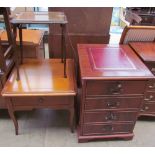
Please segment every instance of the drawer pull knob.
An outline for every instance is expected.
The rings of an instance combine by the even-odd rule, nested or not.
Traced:
[[[44,99],[43,98],[39,98],[39,103],[43,103],[44,101]]]
[[[105,132],[108,131],[113,131],[115,129],[110,125],[106,125],[108,126],[104,126],[102,130]]]
[[[107,107],[111,108],[115,108],[119,107],[120,103],[121,102],[110,102],[112,103],[108,102],[107,105]]]

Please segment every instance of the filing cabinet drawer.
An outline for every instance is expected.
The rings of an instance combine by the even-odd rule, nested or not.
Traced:
[[[133,112],[134,111],[116,111],[112,110],[114,111],[110,111],[94,112],[85,112],[84,115],[84,123],[100,123],[104,122],[117,121],[135,121],[137,117],[138,113],[137,111]]]
[[[113,134],[129,133],[131,133],[134,127],[134,124],[132,123],[122,123],[116,124],[118,123],[112,124],[108,123],[106,124],[100,124],[96,125],[98,124],[92,125],[93,124],[89,125],[84,125],[83,128],[83,135],[95,135],[93,134],[98,135]]]
[[[96,80],[92,81],[94,80],[88,80],[86,86],[86,95],[90,96],[99,95],[113,95],[130,94],[144,94],[145,86],[146,82],[144,81],[103,81],[99,80],[95,81]]]
[[[142,100],[142,98],[138,97],[140,98],[134,97],[118,97],[112,98],[112,97],[110,98],[92,98],[86,99],[85,105],[85,109],[86,111],[93,110],[110,109],[136,109],[140,108]]]
[[[141,110],[141,112],[148,113],[155,113],[155,103],[146,103],[148,104],[144,104]]]
[[[143,100],[148,101],[155,101],[155,92],[146,92],[145,97],[145,99]]]
[[[33,106],[31,107],[45,106],[58,105],[65,104],[69,104],[71,99],[70,97],[53,97],[44,96],[40,97],[12,97],[11,100],[14,106],[16,107],[21,106],[22,108],[22,106],[26,107]],[[62,101],[63,99],[63,103]]]

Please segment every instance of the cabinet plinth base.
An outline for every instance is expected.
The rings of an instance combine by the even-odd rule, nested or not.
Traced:
[[[117,139],[128,140],[132,140],[134,135],[135,134],[131,133],[129,134],[124,134],[110,135],[100,135],[86,136],[79,136],[78,134],[78,142],[81,143],[87,142],[95,140],[106,140],[110,139],[108,140]]]

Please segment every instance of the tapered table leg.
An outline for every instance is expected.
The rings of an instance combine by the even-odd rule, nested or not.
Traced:
[[[74,133],[74,123],[75,125],[74,118],[74,105],[70,110],[70,128],[72,133]]]
[[[11,102],[11,99],[7,98],[9,99],[6,99],[7,106],[10,117],[12,120],[14,124],[15,128],[15,134],[18,135],[18,123],[14,114],[14,110]]]
[[[19,28],[19,33],[20,47],[20,53],[21,65],[23,62],[23,42],[22,29],[22,24],[20,24],[18,28]]]
[[[13,26],[14,40],[14,42],[15,46],[13,47],[15,52],[14,57],[15,55],[15,63],[17,71],[17,81],[20,80],[19,69],[19,60],[18,62],[19,57],[19,53],[17,49],[16,43],[17,31],[17,27],[18,27],[15,23]]]
[[[61,61],[63,64],[64,60],[63,61],[64,58],[64,41],[65,43],[64,38],[64,31],[63,24],[59,25],[61,26]]]
[[[64,77],[67,78],[66,69],[66,48],[67,50],[66,45],[66,39],[67,33],[66,28],[66,24],[62,24],[61,27],[62,25],[62,34],[63,32],[62,37],[62,59],[64,63]]]

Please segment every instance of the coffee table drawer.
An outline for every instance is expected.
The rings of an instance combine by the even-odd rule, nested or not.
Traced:
[[[131,111],[104,111],[100,112],[85,112],[84,115],[84,123],[100,123],[104,122],[119,121],[135,121],[136,117],[137,118],[138,113],[136,110],[135,112]]]
[[[37,106],[35,107],[41,106],[45,106],[58,105],[69,104],[72,98],[70,97],[61,97],[63,96],[59,97],[54,96],[52,97],[45,96],[42,96],[38,97],[12,97],[11,99],[14,106]]]
[[[116,124],[118,123],[112,124],[108,123],[110,124],[100,124],[96,125],[98,124],[92,125],[93,124],[89,125],[84,125],[83,128],[83,135],[101,135],[110,134],[108,135],[112,134],[110,135],[115,134],[130,133],[132,132],[134,127],[134,123],[122,123]]]
[[[109,98],[92,98],[86,99],[85,105],[85,109],[86,111],[93,110],[110,109],[137,109],[141,106],[142,98],[138,97],[140,98],[134,97],[113,97]]]
[[[89,80],[88,82],[87,80],[86,91],[86,95],[90,96],[99,95],[113,95],[130,94],[144,94],[145,87],[146,83],[145,81],[103,81],[99,80],[97,81]]]

